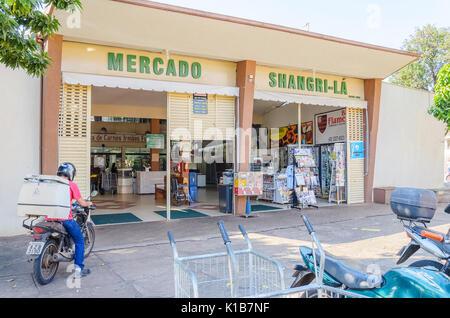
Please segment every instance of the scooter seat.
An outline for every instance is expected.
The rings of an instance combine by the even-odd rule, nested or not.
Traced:
[[[367,290],[376,288],[380,287],[383,282],[383,277],[380,275],[366,273],[350,267],[346,265],[341,261],[335,258],[325,255],[325,264],[324,271],[331,276],[337,281],[341,283],[350,289],[361,290]],[[317,262],[320,262],[320,254],[318,250],[316,250],[316,256]],[[312,253],[310,248],[310,254],[312,258]]]

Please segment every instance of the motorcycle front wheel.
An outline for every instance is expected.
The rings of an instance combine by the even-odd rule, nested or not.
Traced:
[[[59,266],[59,262],[52,262],[52,258],[54,254],[58,253],[58,246],[55,240],[49,239],[45,244],[41,253],[37,259],[35,259],[33,269],[33,275],[37,282],[42,285],[45,285],[49,283],[53,280],[55,276]]]
[[[94,226],[91,221],[90,223],[88,220],[86,228],[83,231],[83,235],[85,242],[84,257],[87,258],[90,254],[94,246],[95,238],[95,233]]]

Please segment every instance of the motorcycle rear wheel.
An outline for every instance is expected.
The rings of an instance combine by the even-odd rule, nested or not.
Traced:
[[[53,280],[55,276],[59,266],[59,262],[52,262],[51,260],[53,255],[58,253],[58,246],[56,241],[50,238],[45,244],[41,253],[38,258],[35,259],[33,267],[33,275],[35,279],[39,284],[44,285],[48,284]]]

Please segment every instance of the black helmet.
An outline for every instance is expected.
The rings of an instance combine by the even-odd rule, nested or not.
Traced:
[[[64,162],[58,167],[57,176],[64,176],[68,178],[70,180],[68,181],[73,181],[75,177],[76,173],[76,169],[74,165],[70,163],[66,162]]]

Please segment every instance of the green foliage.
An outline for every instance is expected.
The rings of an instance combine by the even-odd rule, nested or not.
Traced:
[[[404,42],[402,49],[412,52],[418,53],[422,56],[418,60],[410,64],[392,76],[390,80],[392,83],[408,87],[428,90],[432,91],[436,82],[438,73],[442,66],[450,62],[450,28],[441,28],[439,29],[432,25],[427,25],[422,28],[417,28],[414,34],[409,39]]]
[[[43,74],[51,62],[50,58],[37,41],[37,37],[44,39],[55,34],[60,26],[59,21],[54,17],[43,12],[44,8],[53,4],[55,8],[72,12],[76,9],[81,9],[81,4],[80,0],[0,0],[0,62],[13,69],[20,68],[26,70],[28,74],[38,77]]]
[[[450,64],[446,64],[439,72],[437,78],[436,84],[434,88],[435,92],[434,100],[434,105],[430,108],[429,113],[438,119],[445,122],[447,125],[447,130],[450,130]]]

